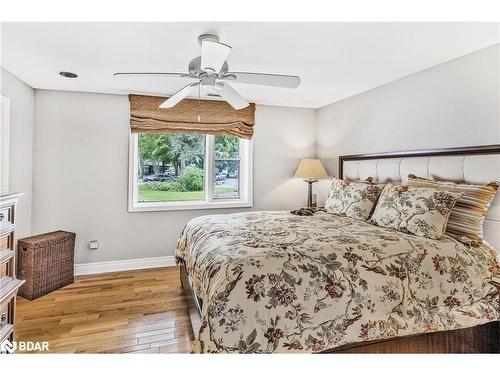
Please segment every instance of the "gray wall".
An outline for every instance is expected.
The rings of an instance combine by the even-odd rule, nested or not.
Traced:
[[[338,155],[349,154],[378,152],[500,143],[499,102],[500,77],[499,72],[499,44],[487,48],[417,73],[380,87],[318,109],[316,116],[316,155],[324,161],[331,175],[337,175]],[[328,192],[328,181],[321,181],[316,188],[322,201]]]
[[[35,124],[33,158],[34,162],[33,189],[33,233],[59,229],[77,232],[76,264],[171,255],[182,228],[191,218],[206,214],[234,212],[242,210],[197,210],[130,213],[127,210],[129,121],[129,104],[127,96],[55,91],[35,90]],[[303,182],[293,179],[293,173],[300,159],[314,155],[314,110],[279,107],[257,106],[254,142],[254,209],[288,209],[304,203],[306,187]],[[87,246],[90,239],[97,239],[100,243],[100,249],[94,252],[88,250]]]
[[[26,195],[19,200],[17,215],[17,230],[16,234],[20,238],[31,234],[32,190],[32,162],[33,128],[34,90],[9,72],[0,67],[1,94],[10,99],[10,136],[9,159],[9,178],[10,192],[22,192]]]
[[[2,70],[2,94],[11,99],[11,190],[26,192],[19,209],[19,232],[20,236],[57,229],[71,230],[78,233],[76,263],[84,263],[171,255],[180,231],[186,222],[196,216],[233,210],[209,210],[127,213],[129,106],[127,96],[39,90],[34,91],[8,72]],[[288,209],[304,203],[306,189],[304,183],[291,177],[301,158],[315,155],[324,161],[331,175],[336,174],[337,156],[343,154],[500,143],[499,107],[500,103],[499,45],[496,45],[316,110],[266,106],[257,106],[254,146],[254,210]],[[328,190],[329,181],[322,181],[315,187],[322,202]],[[86,249],[89,239],[100,240],[100,248],[96,253]]]

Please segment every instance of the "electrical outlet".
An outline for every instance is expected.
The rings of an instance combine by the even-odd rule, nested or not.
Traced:
[[[89,249],[92,250],[97,250],[99,246],[98,241],[96,240],[91,240],[89,243]]]

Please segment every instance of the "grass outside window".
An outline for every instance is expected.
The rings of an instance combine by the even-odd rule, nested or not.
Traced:
[[[154,190],[146,183],[139,183],[139,202],[159,202],[166,201],[170,202],[179,201],[196,201],[205,199],[203,191],[187,191],[183,192],[163,191],[158,191]],[[216,194],[222,194],[230,192],[234,189],[232,188],[215,187]]]

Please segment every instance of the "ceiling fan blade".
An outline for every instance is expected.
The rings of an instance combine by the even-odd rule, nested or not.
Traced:
[[[172,108],[182,100],[187,97],[190,93],[194,91],[195,88],[199,86],[199,82],[195,82],[186,86],[177,92],[160,105],[159,108],[165,109],[166,108]]]
[[[176,73],[156,72],[118,72],[113,74],[113,76],[129,76],[142,77],[155,76],[176,77],[189,77],[189,75],[185,73]]]
[[[234,108],[237,110],[247,107],[249,104],[243,97],[230,86],[224,82],[218,82],[215,87],[217,93],[224,99]]]
[[[231,51],[232,47],[229,46],[222,43],[212,41],[204,40],[201,44],[201,69],[205,70],[209,69],[216,73],[219,73],[224,63],[229,55]]]
[[[234,72],[229,72],[223,77],[220,78],[230,80],[236,83],[240,83],[260,85],[279,87],[288,88],[297,88],[300,84],[300,77],[298,76],[287,75],[267,74],[256,73]]]

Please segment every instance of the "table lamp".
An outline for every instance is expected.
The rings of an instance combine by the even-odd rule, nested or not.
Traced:
[[[310,208],[312,207],[312,184],[319,179],[329,178],[320,160],[318,159],[302,159],[295,173],[294,177],[304,179],[308,184],[307,207]]]

